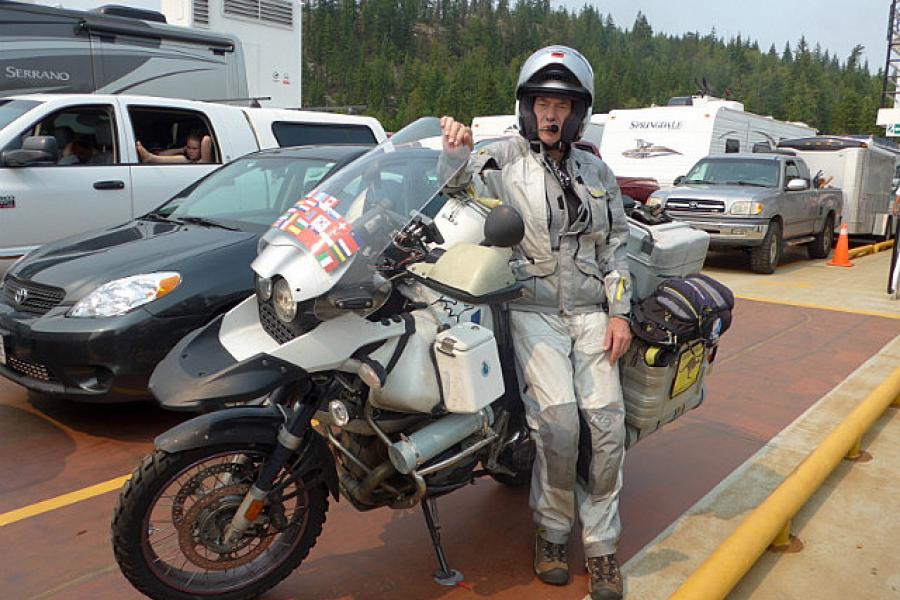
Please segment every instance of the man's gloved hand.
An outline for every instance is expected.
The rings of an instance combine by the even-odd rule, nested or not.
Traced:
[[[626,317],[610,316],[606,332],[604,344],[604,349],[607,353],[609,362],[612,366],[628,349],[632,339],[629,322]]]

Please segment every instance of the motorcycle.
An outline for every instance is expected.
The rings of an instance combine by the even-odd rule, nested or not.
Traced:
[[[506,304],[522,291],[508,265],[512,247],[523,237],[524,223],[515,209],[444,189],[468,156],[443,151],[438,119],[421,118],[332,177],[286,212],[262,238],[255,262],[256,293],[224,315],[185,337],[155,369],[149,387],[164,408],[204,412],[162,434],[121,492],[112,525],[114,554],[122,571],[137,590],[154,599],[251,599],[276,585],[302,563],[320,535],[329,502],[343,496],[358,510],[422,507],[436,556],[438,584],[455,585],[463,576],[449,567],[441,542],[434,501],[484,475],[508,485],[527,485],[534,457],[515,378]],[[248,406],[264,397],[262,406]]]

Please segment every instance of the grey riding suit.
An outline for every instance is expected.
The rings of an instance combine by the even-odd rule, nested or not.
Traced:
[[[525,287],[525,296],[511,304],[511,325],[527,417],[537,448],[529,500],[541,536],[552,543],[567,543],[578,505],[586,557],[615,553],[620,533],[618,501],[621,488],[625,438],[624,409],[617,364],[610,366],[603,347],[609,315],[626,315],[630,310],[630,280],[626,258],[628,229],[619,188],[610,169],[597,157],[573,148],[563,161],[563,173],[556,169],[541,145],[516,136],[491,144],[471,157],[468,167],[453,183],[479,195],[498,198],[519,210],[525,221],[525,238],[513,251],[512,270]],[[567,194],[560,182],[569,183]]]

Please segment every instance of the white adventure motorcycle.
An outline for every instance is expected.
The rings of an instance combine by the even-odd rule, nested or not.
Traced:
[[[331,178],[282,216],[262,239],[254,265],[257,292],[222,317],[183,339],[154,371],[150,388],[164,408],[211,411],[164,432],[122,492],[113,522],[114,551],[122,571],[138,590],[156,599],[251,599],[277,584],[302,562],[320,534],[330,496],[344,495],[357,509],[422,507],[438,559],[437,581],[453,585],[462,577],[446,564],[432,502],[484,474],[511,485],[527,484],[534,456],[515,382],[505,305],[521,291],[509,268],[510,247],[521,241],[525,224],[514,209],[468,198],[444,196],[441,189],[467,158],[442,153],[438,119],[420,119]],[[268,395],[266,407],[232,407]]]

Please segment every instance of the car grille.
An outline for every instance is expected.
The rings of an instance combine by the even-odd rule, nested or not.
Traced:
[[[266,333],[280,344],[284,344],[295,337],[291,329],[278,318],[272,305],[267,302],[260,302],[258,304],[258,311],[261,324]]]
[[[21,360],[13,356],[7,356],[7,366],[13,371],[30,378],[48,382],[57,381],[51,371],[46,366]]]
[[[65,293],[63,289],[22,280],[8,276],[3,286],[3,300],[21,312],[37,315],[44,315],[63,300]]]
[[[725,202],[720,200],[706,199],[676,198],[669,198],[666,202],[665,207],[666,211],[672,213],[712,213],[721,214],[725,212]]]

